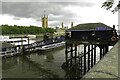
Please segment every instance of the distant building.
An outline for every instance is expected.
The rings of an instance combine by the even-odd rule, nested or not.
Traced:
[[[73,26],[73,22],[71,22],[71,29]]]
[[[61,23],[62,27],[63,30],[64,26],[63,22],[62,21],[62,25]]]
[[[62,21],[61,28],[61,29],[65,30],[68,29],[68,26],[64,26],[64,23]]]
[[[48,16],[45,16],[45,14],[42,18],[42,28],[48,28]]]
[[[59,35],[65,35],[65,32],[68,28],[68,26],[64,26],[64,23],[62,21],[61,25],[61,29],[60,27],[56,27],[56,34]]]

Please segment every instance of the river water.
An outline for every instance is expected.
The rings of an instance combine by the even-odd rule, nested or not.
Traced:
[[[65,61],[65,49],[66,48],[62,47],[58,49],[54,49],[50,51],[43,52],[39,51],[40,52],[34,52],[30,54],[18,56],[10,57],[11,58],[2,59],[2,77],[5,78],[64,78],[66,76],[66,72],[61,68],[61,66]],[[80,47],[80,48],[82,52],[82,47]]]
[[[65,74],[64,70],[61,67],[61,66],[65,61],[65,53],[64,55],[65,49],[63,48],[58,48],[60,49],[50,51],[42,52],[33,53],[23,56],[19,56],[8,58],[2,60],[2,70],[3,70],[2,74],[3,76],[1,77],[6,78],[63,78]]]

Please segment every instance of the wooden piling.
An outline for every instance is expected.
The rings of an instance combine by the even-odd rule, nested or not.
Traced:
[[[73,60],[73,44],[70,44],[70,47],[71,51],[70,49],[71,54],[70,61],[70,65],[71,67],[73,63],[72,58]]]
[[[67,63],[68,57],[68,45],[66,41],[65,46],[66,44],[65,49],[65,53],[66,65],[68,65],[68,61]]]
[[[90,69],[90,45],[88,45],[88,72]]]
[[[93,45],[91,45],[91,69],[93,66]]]
[[[102,47],[100,47],[100,60],[102,58],[103,52]]]
[[[80,54],[80,63],[81,69],[80,67],[81,73],[81,75],[83,75],[82,71],[83,72],[82,68],[83,70],[83,66],[81,65],[83,65],[82,54]]]
[[[84,43],[84,76],[86,73],[86,45]]]
[[[77,44],[75,44],[75,65],[77,61]]]
[[[96,63],[96,46],[95,44],[94,53],[94,66]]]

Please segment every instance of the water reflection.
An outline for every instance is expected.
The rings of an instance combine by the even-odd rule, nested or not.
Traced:
[[[56,51],[42,52],[38,53],[40,54],[36,53],[33,53],[29,55],[21,56],[17,57],[13,57],[5,59],[2,60],[2,71],[3,69],[2,73],[3,73],[2,77],[5,78],[59,78],[64,76],[64,72],[61,68],[61,65],[64,61],[64,48],[62,48]]]
[[[81,74],[78,74],[80,70],[78,70],[79,66],[78,67],[74,67],[70,70],[65,70],[61,68],[61,66],[65,61],[65,48],[58,48],[60,49],[50,51],[42,52],[38,52],[23,56],[18,56],[17,58],[17,56],[5,59],[2,60],[2,77],[5,78],[72,78],[77,76]],[[82,46],[80,50],[78,50],[79,52],[83,50]],[[79,46],[78,46],[79,48],[81,47]],[[99,55],[98,56],[99,58]]]
[[[46,61],[51,62],[53,62],[54,58],[53,54],[47,54],[46,57]]]

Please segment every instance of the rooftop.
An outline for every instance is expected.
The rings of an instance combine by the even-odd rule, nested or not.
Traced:
[[[84,24],[79,24],[69,29],[70,30],[92,30],[99,29],[103,30],[107,29],[111,29],[113,28],[102,23],[86,23]]]

